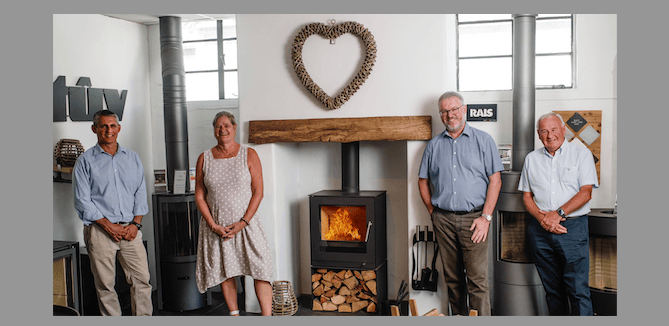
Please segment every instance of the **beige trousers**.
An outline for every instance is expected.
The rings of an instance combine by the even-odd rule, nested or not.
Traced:
[[[102,227],[94,223],[88,226],[84,226],[84,240],[90,259],[91,269],[94,279],[100,311],[103,316],[121,316],[121,309],[117,294],[115,290],[116,264],[117,253],[120,264],[126,276],[126,281],[130,285],[131,305],[132,315],[152,315],[153,309],[151,294],[150,276],[146,251],[143,245],[141,230],[139,231],[135,239],[131,241],[123,240],[115,242]]]

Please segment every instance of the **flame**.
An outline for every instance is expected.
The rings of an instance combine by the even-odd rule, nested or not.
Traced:
[[[322,230],[322,238],[326,240],[343,241],[362,241],[362,236],[354,225],[353,219],[351,218],[350,213],[346,207],[341,207],[332,214],[328,216],[327,223],[328,223],[327,230]]]

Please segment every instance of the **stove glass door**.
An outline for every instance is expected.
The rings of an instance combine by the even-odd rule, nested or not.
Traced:
[[[500,212],[500,221],[501,225],[499,237],[499,251],[500,255],[499,260],[520,263],[531,263],[533,262],[530,244],[528,238],[528,227],[530,222],[533,217],[528,213],[524,212]]]
[[[320,206],[320,246],[322,251],[355,252],[365,252],[366,244],[369,235],[370,225],[367,221],[367,206]]]

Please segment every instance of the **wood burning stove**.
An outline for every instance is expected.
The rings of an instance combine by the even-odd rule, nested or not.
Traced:
[[[545,298],[545,291],[533,261],[528,236],[527,228],[533,216],[527,212],[522,201],[522,193],[516,189],[520,178],[520,172],[514,171],[502,171],[502,186],[492,223],[493,255],[494,276],[493,281],[492,311],[494,315],[529,316],[548,315],[548,310]]]
[[[325,190],[309,195],[310,211],[310,228],[313,306],[314,310],[324,310],[346,312],[353,312],[365,308],[367,312],[380,312],[379,306],[387,301],[387,261],[386,212],[386,191],[359,191],[359,142],[352,143],[342,143],[342,190]]]
[[[613,209],[609,209],[593,208],[589,214],[589,227],[590,237],[589,241],[590,261],[590,275],[589,282],[594,315],[605,316],[617,316],[617,212]]]
[[[387,257],[386,246],[386,191],[371,191],[349,192],[334,190],[325,190],[310,195],[311,263],[316,266],[364,269],[373,269],[384,263]]]
[[[156,268],[158,275],[157,308],[161,310],[178,311],[185,311],[197,309],[212,303],[211,295],[209,291],[204,294],[200,294],[197,288],[195,278],[198,236],[200,219],[200,215],[195,203],[194,193],[183,194],[153,193],[154,225],[156,248]]]

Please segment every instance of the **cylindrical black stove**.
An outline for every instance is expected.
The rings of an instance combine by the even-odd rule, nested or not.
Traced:
[[[200,294],[197,288],[195,276],[200,215],[195,203],[194,193],[181,194],[161,193],[154,193],[153,198],[154,224],[156,251],[156,267],[158,275],[158,309],[172,311],[187,311],[202,308],[207,304],[211,304],[211,293]]]
[[[502,186],[492,224],[494,273],[493,284],[494,289],[492,301],[492,311],[494,315],[521,316],[549,315],[542,283],[532,259],[531,249],[528,239],[528,225],[533,217],[526,210],[522,201],[522,192],[516,190],[520,179],[520,172],[514,171],[503,171],[501,175],[502,179]]]
[[[589,241],[590,259],[590,273],[589,282],[594,315],[605,316],[617,316],[617,212],[611,208],[593,208],[589,214],[589,229],[590,237]]]

